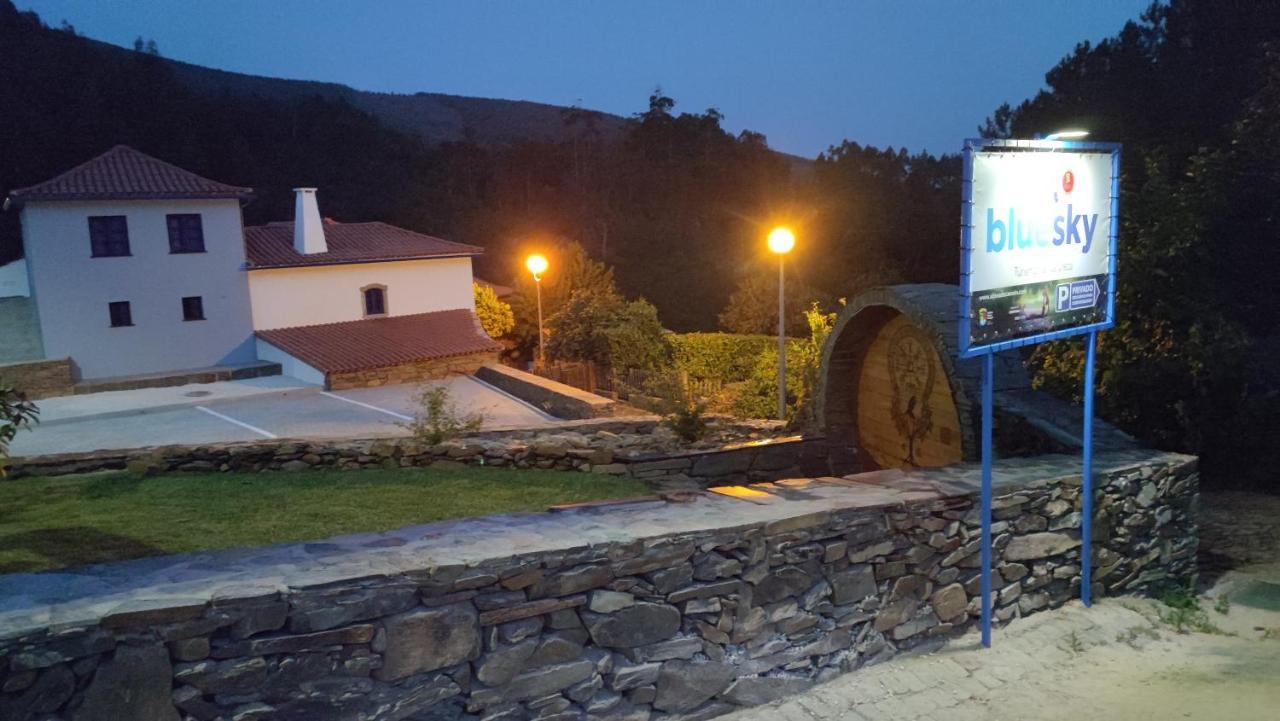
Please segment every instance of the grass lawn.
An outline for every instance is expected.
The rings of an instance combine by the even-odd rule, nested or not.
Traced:
[[[632,479],[597,474],[535,470],[469,469],[449,470],[399,469],[240,474],[182,474],[141,477],[123,473],[0,481],[0,573],[43,570],[163,554],[324,538],[348,533],[387,530],[418,523],[507,512],[544,510],[551,505],[649,494],[645,485]]]

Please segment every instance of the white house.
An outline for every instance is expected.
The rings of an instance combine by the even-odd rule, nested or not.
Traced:
[[[474,314],[471,259],[484,250],[380,223],[338,223],[320,217],[314,188],[297,188],[295,221],[244,228],[240,205],[252,198],[252,191],[206,179],[122,145],[47,182],[10,192],[4,207],[20,209],[27,266],[45,359],[69,358],[81,380],[170,373],[176,383],[197,371],[261,361],[280,363],[285,373],[333,387],[414,380],[451,370],[466,370],[492,359],[499,346],[483,333]]]

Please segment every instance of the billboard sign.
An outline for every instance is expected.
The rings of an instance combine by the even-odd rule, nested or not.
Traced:
[[[1117,228],[1119,148],[1118,144],[1071,141],[969,140],[964,150],[960,348],[964,358],[1113,326],[1115,241]]]

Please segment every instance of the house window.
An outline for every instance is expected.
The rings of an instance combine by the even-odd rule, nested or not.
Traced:
[[[365,316],[375,316],[386,315],[386,286],[376,285],[366,287],[362,289],[364,304],[364,312]]]
[[[170,214],[166,215],[170,250],[171,254],[188,253],[205,253],[201,214]]]
[[[92,216],[88,218],[91,243],[91,257],[118,257],[131,255],[130,251],[126,216]]]
[[[118,301],[108,303],[109,309],[110,323],[111,327],[119,327],[132,326],[131,309],[129,301]]]
[[[182,297],[182,303],[183,317],[184,321],[194,321],[205,320],[202,298],[201,296],[193,296],[191,297]]]

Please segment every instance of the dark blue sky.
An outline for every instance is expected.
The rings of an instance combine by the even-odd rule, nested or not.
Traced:
[[[67,19],[81,34],[127,47],[139,35],[156,40],[164,56],[212,67],[270,76],[340,82],[360,89],[395,92],[427,91],[580,105],[624,115],[643,110],[649,93],[657,84],[687,112],[719,107],[730,130],[748,128],[767,134],[771,147],[809,157],[846,138],[866,144],[952,152],[1001,101],[1019,102],[1042,88],[1044,73],[1081,41],[1110,37],[1148,5],[1150,0],[961,0],[849,2],[572,1],[338,2],[331,0],[111,0],[17,0],[18,7],[36,10],[50,26]]]

